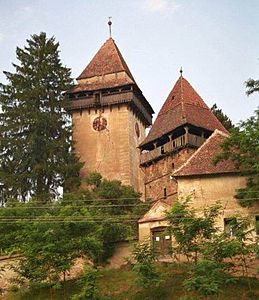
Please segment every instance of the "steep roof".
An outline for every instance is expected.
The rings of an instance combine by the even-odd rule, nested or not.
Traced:
[[[215,174],[234,173],[239,172],[232,161],[228,160],[222,161],[214,165],[213,160],[214,157],[222,151],[220,145],[228,135],[216,129],[214,132],[206,141],[184,164],[173,173],[173,176],[179,177],[183,176],[204,175]]]
[[[208,107],[203,100],[186,79],[181,75],[177,81],[162,107],[146,139],[142,142],[141,146],[147,144],[172,131],[178,127],[187,123],[192,125],[206,129],[212,131],[218,129],[222,131],[227,133],[227,131],[224,127],[211,111]]]
[[[109,38],[102,46],[90,62],[77,79],[83,79],[90,78],[96,76],[104,75],[121,72],[123,71],[126,72],[133,82],[135,82],[133,77],[115,42],[112,38]]]

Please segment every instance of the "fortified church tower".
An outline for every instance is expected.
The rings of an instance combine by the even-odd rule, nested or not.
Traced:
[[[181,75],[167,98],[160,111],[148,135],[140,145],[141,152],[141,167],[145,173],[144,182],[144,189],[145,199],[158,200],[164,200],[171,205],[173,200],[177,198],[177,184],[175,180],[172,176],[173,172],[183,164],[203,143],[216,129],[227,133],[227,131],[187,80],[182,76],[182,70]]]
[[[145,139],[145,129],[152,124],[152,118],[153,110],[136,83],[127,65],[113,39],[109,38],[103,45],[81,74],[77,79],[77,84],[69,93],[70,101],[69,108],[72,113],[73,131],[73,137],[75,144],[75,151],[84,165],[81,171],[81,176],[84,177],[91,171],[96,171],[102,174],[102,176],[108,179],[115,179],[120,180],[124,184],[133,186],[136,191],[143,192],[143,171],[139,168],[140,162],[140,152],[137,147]]]

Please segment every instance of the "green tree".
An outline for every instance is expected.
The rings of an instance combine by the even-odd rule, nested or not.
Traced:
[[[120,182],[104,180],[99,174],[97,187],[91,183],[90,189],[81,190],[76,193],[66,193],[57,201],[43,204],[38,199],[32,198],[27,204],[14,199],[9,200],[4,207],[0,208],[0,249],[7,253],[19,253],[22,257],[17,269],[20,278],[28,280],[32,283],[48,282],[55,285],[60,279],[61,275],[65,281],[67,273],[74,264],[77,258],[83,257],[95,264],[103,263],[112,255],[115,248],[116,242],[134,238],[136,234],[137,221],[146,206],[139,199],[139,194],[135,193],[133,189],[127,186],[123,186]],[[137,210],[141,210],[140,215],[136,214]],[[95,177],[90,174],[90,178]]]
[[[219,109],[215,103],[211,108],[211,110],[213,113],[226,129],[229,131],[234,128],[234,126],[231,120],[227,115],[223,113],[222,109]]]
[[[257,109],[254,115],[247,119],[246,121],[240,122],[239,126],[233,129],[230,136],[222,143],[222,153],[215,158],[215,163],[224,160],[231,160],[243,175],[247,176],[247,184],[245,188],[238,189],[236,196],[242,206],[250,206],[259,200],[259,129],[259,109]],[[259,81],[257,80],[249,79],[246,83],[247,91],[247,95],[250,95],[255,92],[259,92]]]
[[[90,266],[85,267],[83,278],[82,276],[83,287],[82,291],[78,294],[73,296],[71,300],[100,300],[105,298],[101,297],[100,294],[99,287],[97,283],[98,275],[98,269],[91,268]]]
[[[137,275],[136,283],[141,287],[147,288],[146,289],[159,284],[161,280],[160,279],[160,274],[157,272],[155,264],[156,259],[153,253],[153,251],[149,243],[147,242],[143,242],[145,243],[140,243],[135,245],[133,252],[133,257],[135,261],[135,266],[134,264],[133,270]]]
[[[235,281],[230,275],[230,270],[235,271],[241,267],[244,276],[248,276],[248,261],[254,259],[258,247],[251,232],[255,230],[251,226],[249,219],[237,216],[233,217],[231,224],[234,235],[230,236],[226,233],[221,231],[216,223],[221,213],[221,206],[217,204],[207,208],[202,212],[195,211],[190,205],[190,198],[179,200],[174,204],[171,211],[166,215],[170,225],[169,229],[177,244],[173,249],[177,254],[184,255],[192,262],[189,274],[189,278],[184,281],[184,285],[187,290],[196,290],[201,294],[206,296],[219,293],[225,283]]]
[[[58,195],[58,189],[61,185],[66,189],[72,189],[79,184],[79,170],[81,166],[72,152],[71,129],[70,117],[65,110],[67,98],[64,92],[72,86],[72,80],[70,76],[70,70],[62,65],[59,56],[59,45],[53,37],[47,38],[45,32],[38,35],[32,35],[24,49],[17,47],[16,52],[18,63],[14,65],[15,73],[5,72],[7,84],[0,84],[0,103],[2,110],[0,117],[0,135],[1,139],[0,148],[0,172],[1,194],[4,201],[9,197],[14,197],[24,201],[29,197],[36,197],[46,201]]]
[[[19,278],[28,280],[33,283],[47,282],[51,284],[55,284],[60,280],[60,276],[66,281],[66,275],[75,262],[76,258],[83,257],[93,261],[97,259],[101,254],[103,250],[103,245],[102,240],[95,234],[102,225],[92,221],[94,220],[86,206],[79,205],[80,201],[76,201],[72,204],[63,200],[56,203],[51,203],[43,205],[33,199],[29,203],[23,203],[17,202],[10,206],[8,201],[6,207],[0,210],[1,232],[0,230],[1,246],[5,251],[10,253],[15,252],[20,254],[21,258],[16,268]]]
[[[253,94],[255,92],[259,92],[259,80],[255,80],[250,78],[251,79],[249,79],[245,82],[247,90],[247,95]]]
[[[203,215],[197,216],[196,210],[190,207],[190,203],[191,199],[188,197],[185,199],[183,199],[175,203],[172,208],[167,214],[167,219],[170,225],[169,229],[174,238],[176,242],[176,246],[172,250],[173,254],[176,255],[178,254],[186,256],[187,260],[197,262],[198,256],[202,248],[205,241],[209,240],[216,231],[215,224],[216,219],[220,213],[221,206],[217,204],[203,211]]]

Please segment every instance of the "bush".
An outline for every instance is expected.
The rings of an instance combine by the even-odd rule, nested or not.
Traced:
[[[220,263],[215,261],[205,260],[199,260],[193,267],[191,273],[191,278],[184,281],[184,285],[189,291],[194,290],[205,296],[217,294],[221,291],[222,285],[226,283],[236,281],[232,277],[228,276],[224,271],[224,266]]]
[[[145,288],[149,288],[151,286],[157,286],[160,282],[160,276],[155,267],[155,258],[153,254],[153,252],[149,244],[150,243],[142,243],[135,245],[133,252],[133,256],[136,261],[135,266],[134,264],[133,270],[137,275],[137,281],[136,281],[138,285]]]

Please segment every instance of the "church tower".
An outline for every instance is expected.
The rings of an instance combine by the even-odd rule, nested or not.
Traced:
[[[81,176],[84,177],[90,172],[95,171],[101,173],[104,178],[120,180],[124,184],[133,186],[136,191],[142,192],[143,184],[143,174],[139,167],[140,161],[140,151],[137,147],[145,139],[145,129],[152,124],[152,118],[153,110],[136,83],[114,40],[110,37],[103,45],[91,61],[77,79],[77,84],[69,93],[69,109],[72,113],[73,131],[73,137],[75,144],[75,151],[84,165],[81,171]]]
[[[203,143],[216,129],[228,133],[224,127],[211,111],[200,96],[186,79],[182,75],[182,69],[181,74],[162,107],[148,135],[140,145],[141,155],[140,165],[145,174],[144,179],[144,191],[145,199],[150,199],[154,201],[161,200],[170,204],[178,197],[177,190],[177,183],[171,176],[174,171],[187,161],[187,160]]]

